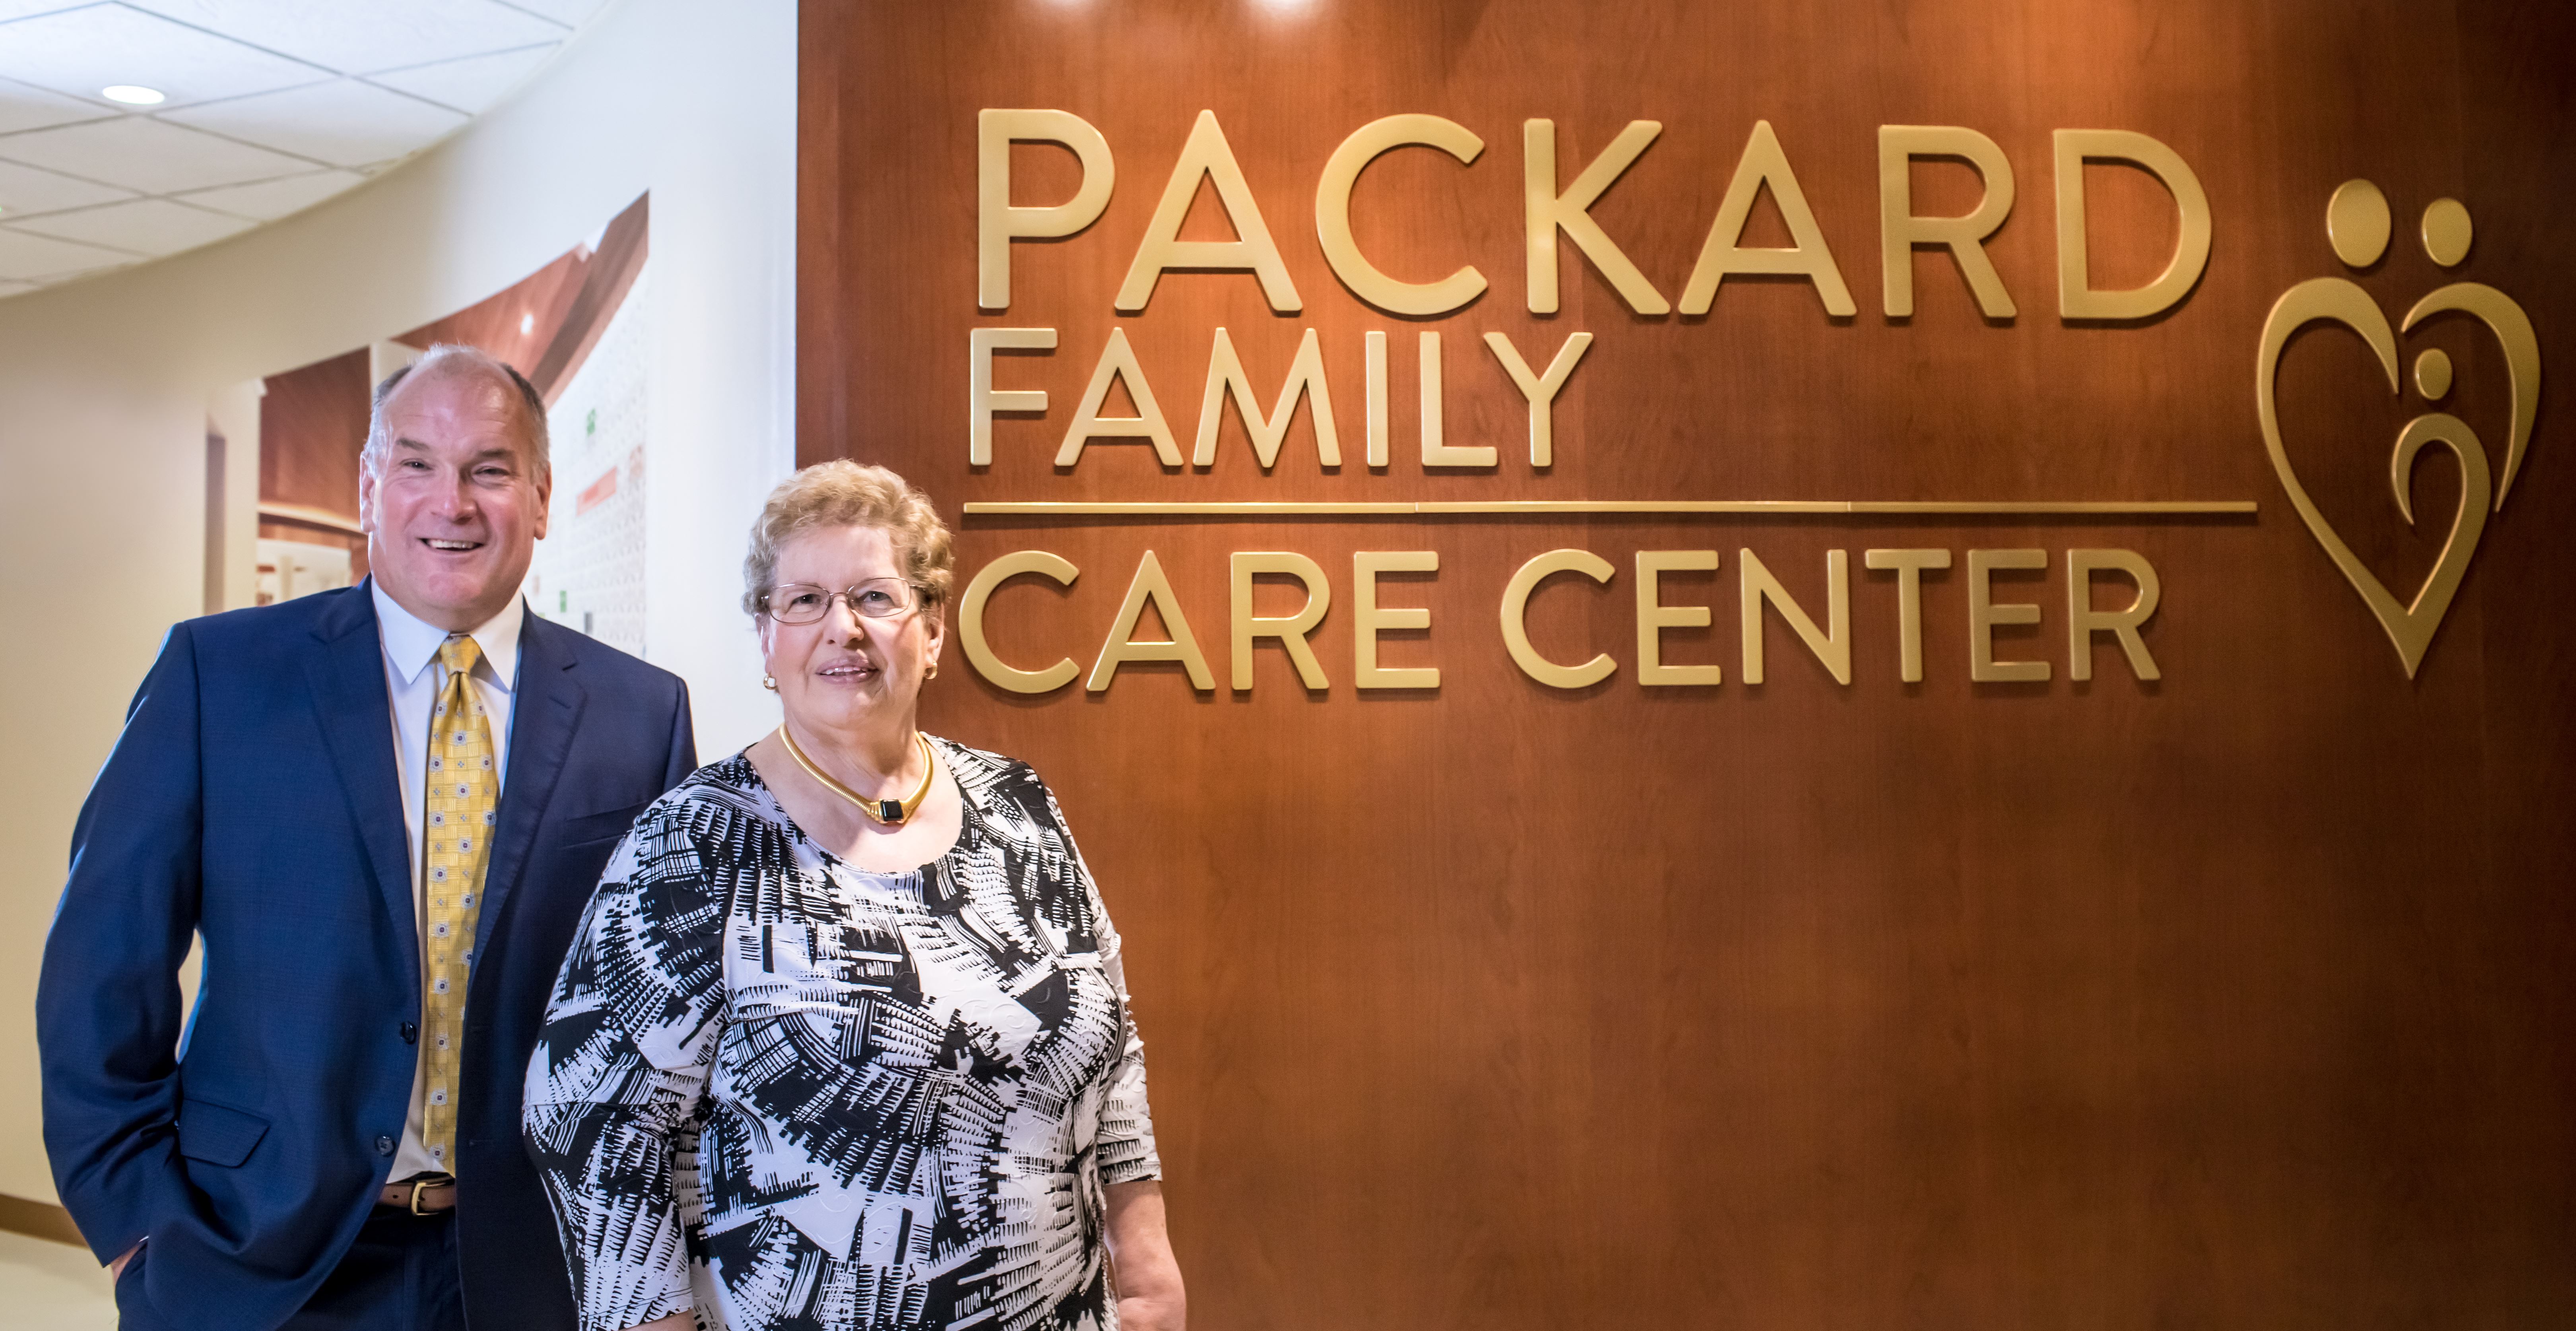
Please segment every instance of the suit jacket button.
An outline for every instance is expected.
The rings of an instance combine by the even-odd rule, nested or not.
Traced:
[[[400,1036],[406,1044],[415,1044],[418,1036],[418,1028],[414,1022],[405,1021],[400,1023],[399,1030]]]
[[[374,1145],[378,1154],[382,1156],[391,1156],[394,1152],[396,1143],[391,1136],[380,1135],[375,1138]]]

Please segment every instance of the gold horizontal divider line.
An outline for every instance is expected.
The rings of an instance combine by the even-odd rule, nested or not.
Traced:
[[[1211,502],[982,501],[962,505],[967,517],[1062,517],[1095,516],[1248,518],[1569,515],[1950,515],[2104,517],[2251,514],[2257,512],[2257,501],[1835,501],[1757,500],[1703,501],[1511,500],[1339,502],[1265,501]]]
[[[2215,501],[1849,501],[1848,511],[1858,514],[1978,514],[1993,515],[2130,516],[2252,514],[2259,510],[2254,500]]]
[[[1279,501],[1202,502],[990,501],[964,503],[963,512],[968,516],[1199,516],[1222,517],[1255,516],[1416,516],[1420,506],[1411,502],[1303,502]]]
[[[1802,514],[1838,514],[1850,512],[1850,505],[1843,501],[1753,500],[1741,501],[1592,501],[1525,500],[1519,501],[1422,501],[1415,506],[1423,514],[1507,515],[1516,514],[1750,514],[1773,513]]]

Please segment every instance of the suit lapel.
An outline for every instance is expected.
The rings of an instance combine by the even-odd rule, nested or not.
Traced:
[[[547,622],[530,610],[523,619],[508,759],[483,904],[478,911],[475,956],[483,957],[495,920],[500,916],[527,863],[565,762],[586,695],[574,676],[575,661],[562,637],[571,632]]]
[[[315,630],[319,650],[306,657],[306,670],[321,725],[380,892],[409,967],[411,988],[420,988],[418,949],[409,844],[393,738],[393,721],[371,592],[364,585],[332,594],[341,599]]]

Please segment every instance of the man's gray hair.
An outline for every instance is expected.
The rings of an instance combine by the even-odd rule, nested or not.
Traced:
[[[431,346],[419,361],[390,373],[373,391],[368,432],[361,454],[362,475],[380,478],[393,442],[386,425],[385,406],[399,384],[416,372],[438,375],[476,371],[506,381],[516,389],[526,420],[529,448],[536,473],[550,472],[550,439],[546,405],[537,389],[514,367],[472,346],[444,343]]]

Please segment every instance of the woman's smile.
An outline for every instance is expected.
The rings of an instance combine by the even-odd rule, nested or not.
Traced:
[[[825,663],[814,671],[815,676],[824,680],[839,683],[854,683],[865,682],[879,676],[882,672],[879,667],[864,658],[847,658]]]

